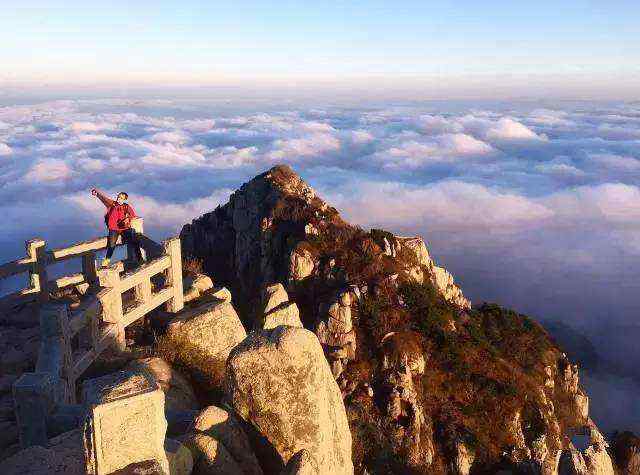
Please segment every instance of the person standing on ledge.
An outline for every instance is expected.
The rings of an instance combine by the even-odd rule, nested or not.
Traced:
[[[108,267],[118,240],[121,235],[123,243],[131,244],[135,251],[137,262],[140,264],[143,260],[140,244],[135,231],[131,227],[131,220],[137,216],[133,208],[127,203],[128,195],[126,192],[119,192],[115,200],[113,200],[97,189],[93,188],[90,193],[100,199],[107,209],[107,212],[104,217],[108,229],[107,250],[105,258],[102,262],[102,267]]]

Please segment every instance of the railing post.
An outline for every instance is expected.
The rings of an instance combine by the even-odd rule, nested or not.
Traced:
[[[20,444],[23,449],[35,445],[46,446],[48,441],[46,420],[54,405],[53,397],[54,387],[51,377],[48,373],[24,373],[13,385],[14,406],[18,427]]]
[[[86,283],[93,285],[97,282],[97,275],[96,256],[96,252],[89,252],[82,255],[82,272]]]
[[[166,285],[173,289],[173,295],[166,305],[166,311],[173,313],[178,312],[184,308],[184,301],[182,277],[181,245],[179,238],[173,238],[163,242],[165,253],[169,255],[171,259],[171,264],[165,273],[165,277]]]
[[[46,242],[41,239],[34,239],[32,240],[26,241],[25,245],[27,254],[33,261],[32,268],[30,272],[30,280],[31,288],[39,294],[39,301],[43,302],[47,301],[49,297],[48,280],[46,269]]]
[[[102,308],[102,321],[110,323],[114,323],[118,325],[118,330],[115,343],[115,349],[121,351],[126,350],[126,342],[124,328],[122,324],[123,313],[122,296],[120,288],[120,277],[117,269],[113,266],[98,271],[98,277],[100,286],[105,288],[106,291],[101,291],[98,295]]]
[[[134,218],[131,222],[131,228],[134,233],[138,235],[143,235],[143,218]],[[135,259],[136,253],[133,245],[127,243],[127,259],[132,263]],[[146,259],[146,254],[143,248],[141,246],[140,249],[143,259]]]
[[[142,280],[144,281],[135,287],[135,297],[137,302],[142,303],[146,303],[151,299],[152,295],[152,286],[150,278]]]
[[[72,352],[69,327],[69,310],[67,304],[62,303],[45,303],[40,308],[40,324],[41,340],[36,369],[37,373],[49,373],[54,387],[54,403],[75,403],[75,380],[72,373]]]

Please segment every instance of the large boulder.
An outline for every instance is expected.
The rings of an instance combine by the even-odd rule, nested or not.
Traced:
[[[266,286],[262,293],[263,314],[267,314],[276,308],[289,301],[289,297],[287,292],[281,283],[278,283]]]
[[[215,465],[214,461],[220,444],[224,445],[225,455],[228,454],[242,471],[243,475],[262,475],[262,471],[248,439],[239,421],[227,411],[216,406],[209,406],[200,412],[190,429],[191,433],[185,438],[192,450],[197,461],[197,467],[210,467]],[[215,449],[212,453],[211,449]]]
[[[150,357],[137,360],[130,363],[128,369],[135,371],[147,371],[152,375],[161,388],[165,395],[165,410],[181,411],[194,410],[200,408],[192,387],[186,377],[161,358],[155,357]]]
[[[305,249],[297,249],[292,252],[290,257],[289,276],[290,280],[295,281],[299,281],[303,280],[312,274],[315,266],[313,257],[309,251]]]
[[[294,327],[280,326],[271,331],[265,330],[254,332],[231,352],[227,364],[225,391],[236,411],[256,428],[286,463],[300,450],[306,449],[314,464],[327,473],[338,474],[352,474],[351,445],[352,441],[342,397],[316,336],[305,329]]]
[[[167,332],[159,344],[159,351],[167,360],[188,370],[197,382],[209,389],[221,389],[224,380],[225,364],[231,350],[246,337],[246,332],[234,308],[230,302],[217,300],[205,303],[182,312],[168,325]]]
[[[303,326],[300,319],[300,313],[297,304],[290,302],[287,292],[282,284],[278,283],[273,285],[267,286],[263,292],[262,300],[263,302],[263,315],[261,325],[262,329],[272,329],[280,325],[284,325],[300,327]]]
[[[194,458],[194,466],[193,475],[235,475],[243,473],[241,468],[222,443],[207,434],[195,433],[188,436],[183,439],[184,444],[190,449]]]
[[[213,288],[214,285],[212,280],[209,276],[202,274],[198,274],[191,276],[189,276],[183,279],[184,297],[185,304],[186,303],[196,299]]]

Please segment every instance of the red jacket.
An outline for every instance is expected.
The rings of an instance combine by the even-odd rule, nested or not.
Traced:
[[[121,205],[114,201],[114,204],[110,207],[105,215],[105,221],[109,230],[112,231],[117,231],[121,232],[130,228],[131,220],[136,217],[135,211],[129,204],[125,203]]]
[[[97,190],[96,191],[96,195],[102,202],[108,210],[105,216],[105,223],[110,231],[116,231],[120,232],[130,228],[131,219],[136,218],[137,216],[133,208],[129,204],[125,203],[121,205],[104,194]]]

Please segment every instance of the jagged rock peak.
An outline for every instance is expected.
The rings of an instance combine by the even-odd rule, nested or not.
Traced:
[[[248,200],[255,200],[259,201],[266,200],[263,204],[268,205],[262,209],[267,209],[277,204],[277,200],[283,198],[300,199],[307,203],[311,203],[312,200],[316,199],[316,204],[322,206],[323,202],[317,199],[316,192],[288,165],[276,165],[267,171],[257,176],[245,183],[231,195],[229,202],[226,206],[230,206],[234,208],[245,208],[258,203],[249,203]]]
[[[463,308],[469,308],[470,304],[456,285],[450,273],[433,262],[423,241],[420,237],[404,238],[382,230],[371,230],[368,234],[343,220],[336,209],[325,203],[307,183],[287,165],[278,165],[246,182],[231,195],[228,203],[186,225],[181,232],[184,253],[202,259],[206,270],[224,284],[233,286],[243,294],[257,296],[265,287],[277,282],[299,282],[317,274],[325,264],[323,259],[328,259],[327,264],[335,270],[337,280],[352,281],[357,277],[348,271],[349,262],[339,262],[333,267],[337,248],[346,244],[345,239],[353,245],[358,241],[367,248],[367,240],[387,258],[394,261],[417,281],[429,280],[446,299]],[[334,249],[329,249],[321,243],[336,242]],[[390,271],[389,278],[393,279],[394,271]]]
[[[315,192],[289,165],[276,165],[264,173],[254,178],[251,182],[263,180],[269,183],[279,190],[286,194],[292,195],[307,199],[311,199],[316,196]]]

